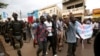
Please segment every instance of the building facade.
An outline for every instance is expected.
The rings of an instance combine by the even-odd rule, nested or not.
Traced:
[[[51,16],[54,14],[58,15],[60,17],[62,14],[61,10],[55,3],[54,5],[48,6],[39,10],[38,14],[39,18],[41,15],[45,15],[49,14]]]
[[[84,18],[84,14],[85,10],[84,0],[63,0],[62,5],[63,3],[63,8],[62,15],[69,15],[70,12],[72,12],[76,18],[80,20],[81,22]]]

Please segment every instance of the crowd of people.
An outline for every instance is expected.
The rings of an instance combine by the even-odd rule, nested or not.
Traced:
[[[40,18],[35,20],[34,22],[30,23],[22,21],[17,20],[18,16],[18,14],[17,13],[13,13],[12,16],[14,19],[12,22],[11,18],[7,18],[9,19],[4,22],[0,22],[0,35],[1,33],[4,37],[6,43],[10,43],[11,47],[12,45],[15,50],[16,48],[16,42],[17,40],[20,45],[20,48],[22,48],[23,44],[23,40],[27,40],[27,34],[28,36],[28,37],[33,39],[33,46],[36,47],[35,45],[38,45],[38,50],[37,48],[36,56],[40,56],[41,51],[42,52],[42,56],[46,56],[47,52],[48,49],[49,51],[52,47],[52,54],[53,56],[57,56],[57,50],[61,52],[64,44],[64,41],[68,43],[68,49],[67,56],[76,56],[75,53],[77,45],[78,38],[77,40],[76,35],[76,34],[80,37],[81,41],[82,39],[79,33],[77,32],[75,27],[76,21],[80,21],[76,19],[72,13],[69,14],[69,16],[59,17],[56,15],[55,14],[51,16],[49,15],[45,16],[47,17],[43,16],[40,16]],[[98,39],[100,34],[99,31],[100,26],[99,28],[100,23],[96,21],[92,21],[92,19],[88,18],[90,19],[86,19],[82,22],[79,23],[84,24],[93,24],[93,36],[90,37],[96,37],[94,43],[94,50],[95,56],[98,56],[95,54],[100,54],[96,51],[99,50],[96,48],[100,48],[98,46],[98,41],[99,41]],[[90,44],[91,44],[90,40],[92,39],[87,39],[87,43]]]

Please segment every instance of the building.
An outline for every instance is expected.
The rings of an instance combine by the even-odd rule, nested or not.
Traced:
[[[76,18],[82,21],[84,18],[85,7],[84,4],[84,0],[63,0],[62,5],[63,3],[63,8],[62,15],[69,15],[70,12],[72,12]]]
[[[38,13],[40,14],[38,14],[39,18],[41,15],[45,15],[49,14],[51,16],[54,14],[58,15],[60,17],[62,15],[61,10],[55,3],[54,5],[48,6],[44,8],[40,9]]]
[[[92,10],[92,14],[93,20],[98,21],[100,21],[100,8],[96,8]]]
[[[100,18],[100,8],[93,9],[93,10],[92,14],[93,12],[93,17],[96,18]]]

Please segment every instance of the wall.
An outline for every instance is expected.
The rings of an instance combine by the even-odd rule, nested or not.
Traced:
[[[63,9],[66,10],[68,6],[70,6],[81,3],[84,1],[82,0],[77,0],[77,1],[70,3],[63,4]]]
[[[51,17],[53,14],[57,14],[59,17],[61,14],[61,9],[59,7],[55,6],[51,7],[45,9],[39,10],[39,17],[44,14],[46,13],[50,15]]]

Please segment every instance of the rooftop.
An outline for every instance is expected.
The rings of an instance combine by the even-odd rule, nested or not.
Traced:
[[[49,6],[48,6],[41,9],[39,10],[44,10],[48,8],[55,7],[58,5],[54,4]]]
[[[68,4],[76,1],[80,1],[80,0],[63,0],[63,4]],[[83,1],[81,0],[81,1]]]

